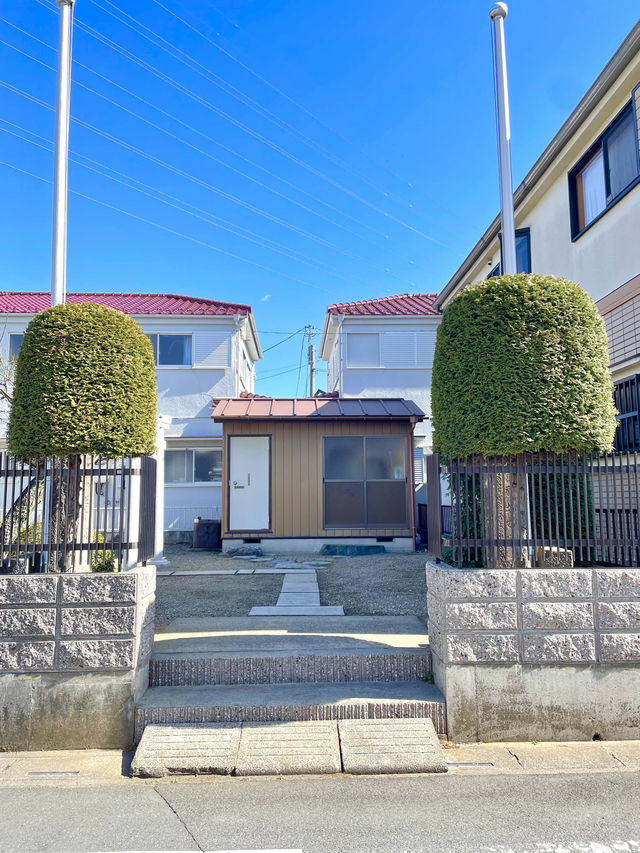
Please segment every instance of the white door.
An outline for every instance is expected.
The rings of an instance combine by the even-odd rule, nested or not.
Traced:
[[[270,438],[266,436],[231,436],[229,442],[229,530],[234,531],[264,531],[270,528]]]

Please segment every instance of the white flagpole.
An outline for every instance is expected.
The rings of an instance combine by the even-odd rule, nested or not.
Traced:
[[[68,151],[70,104],[72,30],[74,0],[57,0],[60,10],[57,85],[54,167],[54,193],[52,247],[51,304],[55,305],[64,304],[66,297],[67,212],[68,178]]]
[[[495,72],[495,89],[497,120],[502,232],[502,274],[516,274],[515,228],[514,222],[511,156],[511,137],[505,44],[504,21],[508,11],[506,3],[498,2],[490,9],[490,17],[493,23]]]

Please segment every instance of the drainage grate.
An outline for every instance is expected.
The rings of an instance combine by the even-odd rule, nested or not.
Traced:
[[[493,767],[495,763],[491,762],[447,762],[448,767]]]
[[[28,771],[24,776],[78,776],[81,771]]]

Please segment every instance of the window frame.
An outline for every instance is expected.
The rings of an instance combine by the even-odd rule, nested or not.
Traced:
[[[640,154],[638,130],[638,125],[634,110],[634,102],[633,97],[621,110],[601,134],[568,172],[571,238],[572,242],[576,241],[595,224],[616,204],[640,182]],[[630,114],[635,137],[636,177],[623,189],[615,196],[609,199],[609,192],[610,182],[607,140]],[[589,164],[601,151],[603,159],[605,186],[605,207],[587,224],[580,229],[580,216],[578,196],[577,178]]]
[[[323,436],[322,455],[322,478],[323,530],[348,530],[352,529],[371,530],[409,530],[411,526],[411,507],[409,493],[409,485],[412,481],[413,475],[413,456],[409,452],[409,443],[405,434],[365,435],[327,435]],[[327,515],[326,488],[326,483],[361,484],[363,491],[364,513],[364,520],[362,524],[327,524],[326,519]],[[364,470],[362,480],[326,478],[325,473],[327,440],[342,439],[360,439],[362,443],[362,450]],[[367,487],[369,483],[404,483],[405,505],[405,519],[403,524],[391,522],[370,523],[368,508],[368,491]],[[384,478],[368,477],[367,462],[367,440],[380,438],[387,439],[397,439],[403,443],[404,478]]]
[[[515,229],[514,234],[517,243],[518,238],[526,237],[527,253],[527,262],[528,270],[516,271],[518,275],[522,272],[527,273],[532,273],[531,250],[531,239],[530,226]],[[498,236],[499,244],[500,259],[487,276],[487,279],[501,275],[503,266],[502,257],[502,235],[500,232]]]
[[[8,349],[8,361],[16,361],[18,352],[24,338],[25,332],[9,332]],[[21,339],[17,349],[16,353],[12,358],[11,353],[11,339],[18,337]]]
[[[616,418],[617,425],[614,440],[614,453],[628,453],[640,451],[640,374],[634,374],[614,382],[614,402],[617,411]]]
[[[183,482],[168,481],[165,476],[165,485],[177,488],[192,487],[200,487],[221,486],[223,479],[223,447],[215,446],[204,447],[190,446],[188,447],[166,447],[163,453],[173,452],[192,453],[191,472],[191,479]],[[220,479],[208,480],[195,480],[195,453],[198,451],[206,451],[220,454]],[[165,461],[165,473],[166,471],[166,459]]]
[[[382,367],[381,336],[380,332],[376,331],[345,331],[345,361],[347,369],[362,370],[379,369]],[[376,337],[377,341],[377,364],[357,365],[351,364],[349,352],[349,341],[351,336],[356,337],[360,337],[364,336],[371,337]]]
[[[188,369],[194,367],[194,334],[191,332],[170,332],[166,331],[160,332],[145,332],[146,336],[151,340],[152,336],[156,338],[156,343],[154,349],[154,364],[157,369],[167,369],[171,370],[178,369]],[[190,338],[190,362],[187,364],[171,364],[167,365],[159,363],[160,345],[159,339],[166,336],[173,337],[181,337]]]

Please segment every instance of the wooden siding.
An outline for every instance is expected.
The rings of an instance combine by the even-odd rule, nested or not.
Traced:
[[[604,315],[605,325],[608,338],[610,363],[612,369],[617,364],[637,356],[640,352],[640,295],[635,295],[623,304],[616,307]]]
[[[297,538],[411,536],[411,510],[413,503],[411,476],[412,457],[410,424],[404,423],[380,421],[368,423],[354,421],[302,422],[231,421],[224,424],[223,497],[223,535],[228,538],[247,538],[251,533],[233,534],[228,533],[228,437],[242,435],[271,435],[271,509],[272,531],[256,533],[257,537]],[[405,435],[407,439],[406,461],[408,526],[393,528],[355,528],[325,529],[323,515],[323,440],[325,436],[349,436],[363,436]]]

